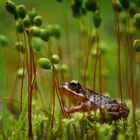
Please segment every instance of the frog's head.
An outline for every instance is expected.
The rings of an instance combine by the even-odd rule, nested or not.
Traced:
[[[60,85],[61,94],[64,94],[68,96],[72,101],[76,102],[77,101],[81,101],[85,100],[86,96],[85,98],[84,92],[86,92],[84,90],[78,81],[74,80],[73,80],[69,82],[65,82]]]
[[[75,93],[80,93],[80,91],[82,88],[79,82],[75,80],[73,80],[68,83],[68,88],[71,89],[71,90],[77,92]]]

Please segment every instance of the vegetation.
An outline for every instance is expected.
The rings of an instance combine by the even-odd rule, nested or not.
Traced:
[[[133,139],[137,140],[140,139],[140,111],[139,107],[140,103],[140,50],[140,40],[139,36],[140,30],[140,15],[139,11],[140,3],[138,0],[113,0],[109,2],[110,9],[102,1],[92,0],[82,0],[64,1],[60,0],[52,1],[36,1],[39,7],[30,5],[30,1],[20,3],[10,0],[5,1],[0,1],[4,8],[0,15],[6,15],[9,22],[5,22],[1,19],[0,27],[4,27],[0,35],[0,139],[7,140],[21,140],[32,139],[34,140],[61,139],[65,140],[70,139],[95,139],[100,140],[104,139],[108,140],[117,139],[115,140]],[[70,81],[73,79],[78,80],[85,87],[97,92],[101,95],[108,94],[111,98],[119,100],[127,105],[130,110],[130,114],[126,120],[122,119],[113,122],[106,111],[105,122],[100,122],[101,110],[99,109],[90,112],[77,112],[70,115],[64,113],[64,106],[75,106],[69,99],[63,97],[60,91],[60,84],[66,81]],[[47,11],[50,14],[50,16],[46,16]],[[42,13],[43,15],[39,14],[39,8]],[[55,20],[52,20],[55,14]],[[4,26],[1,23],[5,24]]]

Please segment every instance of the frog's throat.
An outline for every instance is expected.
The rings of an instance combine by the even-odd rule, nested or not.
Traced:
[[[87,98],[82,94],[84,93],[77,93],[74,91],[73,91],[70,89],[63,86],[60,86],[60,90],[62,95],[66,95],[71,101],[76,102],[80,102],[85,100]]]

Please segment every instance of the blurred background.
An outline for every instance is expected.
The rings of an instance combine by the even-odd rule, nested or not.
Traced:
[[[70,52],[72,60],[72,64],[71,65],[73,70],[72,79],[79,80],[80,80],[77,73],[79,73],[78,64],[74,61],[78,54],[77,53],[79,43],[77,42],[79,41],[78,34],[77,21],[72,15],[71,7],[70,6],[71,1],[69,0],[65,0],[61,3],[56,1],[57,0],[45,0],[47,1],[41,0],[14,0],[14,1],[17,5],[20,4],[25,4],[27,8],[28,9],[35,8],[37,13],[43,17],[43,27],[44,27],[50,24],[59,24],[61,28],[61,33],[62,31],[60,42],[64,55],[64,59],[63,61],[67,64],[68,59],[67,56],[66,48],[67,44],[66,39],[66,33],[68,29],[70,46],[71,46]],[[105,68],[103,72],[105,76],[104,84],[102,85],[105,85],[104,92],[106,92],[110,94],[114,97],[118,97],[117,66],[117,41],[115,31],[114,22],[115,18],[114,16],[114,12],[112,8],[112,2],[108,0],[109,1],[105,1],[99,0],[100,6],[101,8],[102,24],[99,32],[100,36],[100,43],[105,51],[108,53],[104,57],[103,64]],[[16,36],[15,25],[13,20],[9,13],[6,11],[5,6],[5,2],[4,0],[0,0],[0,34],[3,34],[7,36],[9,41],[8,46],[5,50],[5,72],[7,84],[9,92],[12,90],[15,79],[18,61],[17,62],[17,57],[13,57],[17,54],[14,50],[14,46],[16,41]],[[86,57],[86,53],[85,52],[85,57],[84,59],[84,55],[79,63],[84,64],[84,61]],[[123,85],[126,86],[126,80],[124,77],[123,81]],[[86,84],[88,87],[92,87],[90,82]],[[122,65],[124,62],[124,57],[122,54]],[[126,74],[125,73],[125,72],[123,68],[122,75]],[[126,92],[125,90],[124,96],[128,97]],[[93,30],[93,31],[95,35],[95,31]],[[90,64],[88,68],[90,69]],[[107,81],[106,77],[108,77]],[[88,17],[87,20],[89,19]]]

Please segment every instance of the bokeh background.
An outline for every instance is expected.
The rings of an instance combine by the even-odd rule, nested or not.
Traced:
[[[70,6],[71,1],[69,0],[65,0],[61,3],[60,3],[55,0],[19,0],[14,0],[14,1],[17,5],[21,3],[26,5],[27,9],[34,8],[36,9],[37,13],[43,17],[43,26],[45,26],[51,24],[59,24],[61,27],[62,35],[60,40],[63,52],[64,52],[65,63],[67,63],[66,40],[66,27],[65,20],[67,20],[67,22],[69,33],[69,37],[71,48],[70,53],[72,57],[72,63],[71,65],[73,70],[73,74],[72,79],[80,80],[78,78],[79,69],[78,71],[78,67],[76,62],[74,61],[76,57],[78,48],[78,40],[77,20],[72,16],[72,12]],[[112,8],[112,2],[109,0],[105,1],[99,0],[100,5],[101,9],[102,23],[100,30],[100,42],[107,52],[107,55],[105,55],[105,62],[104,60],[102,64],[106,66],[105,73],[107,73],[109,77],[109,79],[107,82],[107,88],[103,91],[110,94],[114,97],[118,97],[117,66],[117,41],[115,31],[115,27],[114,23],[115,19],[114,12]],[[10,93],[13,88],[13,84],[15,80],[16,73],[17,67],[17,57],[15,57],[16,53],[14,50],[14,45],[16,41],[16,34],[14,21],[5,8],[5,2],[4,0],[0,0],[0,34],[4,34],[9,37],[8,38],[9,42],[8,41],[8,46],[5,50],[5,69],[6,81],[9,92]],[[126,74],[125,73],[124,68],[123,70],[124,62],[123,54],[122,56],[122,75]],[[125,88],[126,84],[126,80],[124,76],[123,78],[123,85]],[[126,92],[125,90],[124,96],[128,97]],[[85,63],[83,62],[85,61],[78,62],[82,64]],[[86,85],[91,87],[90,83]],[[83,60],[85,59],[83,55]],[[86,53],[85,56],[86,58]]]

